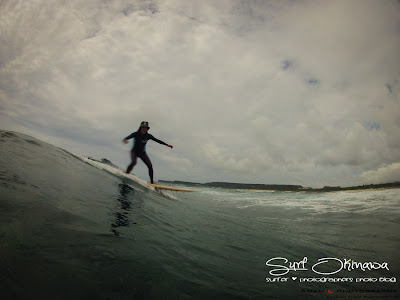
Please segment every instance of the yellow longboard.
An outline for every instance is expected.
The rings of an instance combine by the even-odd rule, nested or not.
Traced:
[[[176,191],[193,192],[198,192],[198,190],[193,190],[187,189],[177,188],[166,186],[155,184],[148,184],[151,186],[159,189],[163,189]]]

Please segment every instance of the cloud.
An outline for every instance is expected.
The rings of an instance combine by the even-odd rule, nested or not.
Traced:
[[[372,170],[364,172],[361,175],[365,182],[382,183],[387,183],[400,181],[400,163],[393,163],[393,164],[386,166],[380,168],[376,170]]]
[[[361,173],[400,161],[400,139],[398,133],[400,126],[400,63],[397,56],[400,51],[400,4],[396,1],[163,1],[70,1],[64,3],[37,1],[2,1],[0,5],[0,97],[0,127],[22,129],[53,140],[75,152],[98,153],[124,166],[129,158],[119,140],[136,130],[141,121],[149,120],[154,136],[176,146],[173,151],[162,152],[155,146],[153,156],[161,170],[175,170],[165,174],[180,179],[193,176],[193,180],[208,180],[211,176],[238,181],[246,181],[291,183],[296,178],[308,178],[303,184],[312,185],[325,179],[325,185],[362,181]]]

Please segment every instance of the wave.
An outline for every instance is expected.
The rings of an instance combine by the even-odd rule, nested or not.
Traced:
[[[295,299],[299,289],[268,284],[263,281],[266,275],[265,259],[278,256],[294,259],[303,254],[315,260],[323,254],[332,257],[347,257],[350,250],[354,258],[365,257],[372,260],[382,258],[396,269],[398,260],[393,246],[398,240],[399,209],[398,190],[357,193],[295,193],[246,191],[213,187],[201,187],[201,193],[159,193],[138,176],[127,174],[107,159],[95,159],[81,156],[20,133],[0,131],[0,235],[1,239],[0,256],[2,260],[0,294],[6,299],[27,299],[40,294],[40,299],[184,299],[250,299]],[[343,288],[339,284],[331,288]]]

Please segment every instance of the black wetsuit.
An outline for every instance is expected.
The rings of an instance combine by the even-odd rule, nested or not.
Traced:
[[[143,135],[139,132],[135,132],[125,138],[125,140],[130,140],[128,139],[134,138],[133,146],[132,151],[134,151],[136,155],[140,157],[140,155],[146,151],[146,145],[148,141],[148,140],[152,140],[160,144],[168,146],[169,145],[162,141],[157,139],[152,135],[148,133],[143,134]]]
[[[152,135],[148,133],[142,134],[138,131],[126,137],[125,140],[130,140],[128,139],[134,138],[133,147],[131,151],[131,156],[132,162],[128,167],[126,173],[130,173],[135,165],[137,161],[137,157],[140,157],[144,163],[145,163],[149,170],[149,175],[152,184],[153,182],[153,170],[151,161],[146,152],[146,145],[149,139],[155,141],[160,144],[168,146],[165,142],[157,139]]]

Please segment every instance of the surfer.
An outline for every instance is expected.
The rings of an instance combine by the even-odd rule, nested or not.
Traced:
[[[148,131],[150,128],[148,122],[142,121],[140,125],[139,129],[128,136],[122,141],[127,144],[129,139],[134,138],[133,147],[131,151],[131,158],[132,162],[128,167],[126,173],[129,174],[135,166],[137,161],[137,157],[141,158],[141,159],[146,165],[148,167],[150,179],[152,184],[154,184],[153,177],[153,169],[151,161],[146,152],[146,144],[148,140],[152,140],[160,144],[165,145],[168,147],[173,148],[173,146],[155,138],[154,136],[148,133]]]

